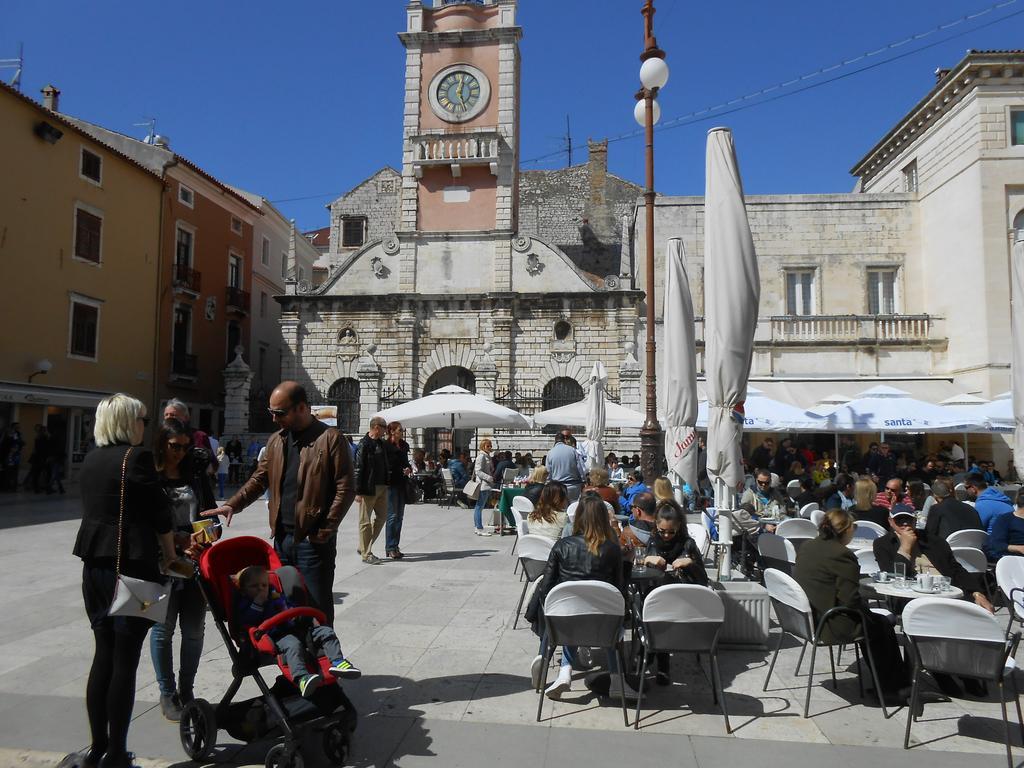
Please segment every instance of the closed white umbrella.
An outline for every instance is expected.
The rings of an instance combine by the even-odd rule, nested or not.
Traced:
[[[733,496],[744,478],[740,443],[743,427],[743,412],[759,307],[760,283],[757,261],[746,211],[731,131],[725,128],[713,128],[708,134],[706,162],[705,229],[705,330],[707,387],[709,408],[707,450],[707,468],[716,490],[716,506],[720,509],[733,509]]]
[[[590,389],[586,400],[587,404],[587,421],[586,426],[587,440],[586,451],[588,468],[603,467],[604,461],[602,443],[603,433],[605,429],[606,413],[607,372],[602,362],[598,361],[594,364],[590,378]]]
[[[683,258],[683,247],[681,239],[673,238],[668,241],[666,252],[666,277],[664,302],[662,355],[663,369],[659,379],[660,389],[658,400],[663,409],[663,424],[665,431],[665,454],[669,471],[677,475],[694,490],[698,486],[698,455],[695,426],[697,421],[697,399],[694,313],[688,279]]]
[[[533,422],[539,426],[556,425],[587,427],[587,405],[588,401],[585,399],[572,404],[536,413],[532,417]],[[640,412],[627,408],[605,398],[605,428],[635,429],[639,431],[645,420],[645,415]]]
[[[390,422],[397,421],[407,427],[428,428],[470,429],[484,427],[502,427],[514,429],[530,429],[532,425],[527,418],[515,411],[504,407],[455,385],[449,385],[423,397],[383,410],[376,414]]]
[[[1012,345],[1011,371],[1013,412],[1015,429],[1013,442],[1014,460],[1018,478],[1024,478],[1024,241],[1017,239],[1012,250],[1012,292],[1011,311]]]

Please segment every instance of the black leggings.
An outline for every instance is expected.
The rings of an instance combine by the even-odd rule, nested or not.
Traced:
[[[94,629],[95,651],[87,685],[86,702],[92,739],[91,752],[95,757],[104,753],[113,757],[119,757],[128,751],[126,743],[134,702],[137,669],[144,640],[152,623],[146,620],[133,618],[106,618]]]

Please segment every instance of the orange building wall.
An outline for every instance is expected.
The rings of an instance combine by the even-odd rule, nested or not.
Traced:
[[[419,185],[419,229],[423,231],[464,231],[493,229],[496,224],[496,179],[486,166],[471,166],[462,168],[462,175],[457,178],[452,178],[449,167],[426,168]],[[443,190],[449,186],[464,186],[470,188],[470,201],[461,203],[444,203]]]
[[[168,179],[169,187],[163,221],[164,261],[161,278],[159,377],[161,400],[177,397],[188,403],[205,407],[223,404],[223,369],[227,362],[227,331],[229,319],[240,324],[240,343],[246,347],[245,357],[248,361],[250,336],[249,317],[227,309],[226,291],[228,283],[229,252],[242,256],[242,290],[252,293],[252,226],[240,215],[204,194],[202,181],[196,177],[189,178],[188,171],[180,171]],[[198,355],[198,378],[194,383],[172,376],[172,353],[174,310],[176,303],[189,304],[192,308],[191,354]],[[193,267],[201,273],[199,298],[175,289],[173,275],[176,247],[176,232],[179,221],[195,229]],[[194,208],[190,209],[178,201],[178,188],[181,181],[195,192]],[[216,307],[213,321],[207,320],[205,310],[209,297],[215,298]],[[231,228],[232,215],[243,221],[241,234],[236,234]],[[198,426],[197,413],[191,416]]]
[[[471,128],[495,128],[498,123],[498,43],[488,43],[463,47],[456,50],[448,49],[438,49],[437,45],[424,46],[422,56],[422,87],[420,109],[420,126],[423,131],[443,129],[457,134]],[[460,123],[450,123],[439,118],[432,111],[428,98],[430,83],[435,74],[443,68],[456,63],[465,63],[476,67],[485,73],[490,83],[490,97],[486,108],[472,120]]]

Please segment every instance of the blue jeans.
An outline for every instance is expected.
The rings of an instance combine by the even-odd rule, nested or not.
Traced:
[[[475,504],[474,513],[474,525],[477,530],[481,530],[483,528],[482,517],[482,510],[487,503],[492,492],[491,490],[481,490]]]
[[[327,626],[333,626],[334,614],[333,586],[335,573],[337,536],[332,537],[327,544],[313,544],[307,538],[295,546],[293,536],[279,531],[274,540],[274,547],[283,565],[290,565],[297,568],[305,581],[312,605],[325,613]]]
[[[563,646],[560,665],[560,669],[575,667],[577,664],[576,653],[577,655],[577,648],[573,646]],[[608,671],[613,674],[617,674],[619,670],[618,660],[616,652],[614,648],[607,648],[606,650]],[[545,656],[548,650],[547,635],[541,637],[539,654]]]
[[[306,660],[306,652],[304,640],[293,634],[286,634],[274,639],[276,646],[283,656],[295,682],[311,673]],[[332,628],[324,626],[317,626],[312,629],[311,634],[314,648],[333,663],[343,659],[340,643]],[[319,673],[318,669],[314,668],[313,673]]]
[[[203,648],[206,604],[198,585],[191,580],[175,586],[170,593],[165,623],[153,625],[150,634],[150,650],[156,677],[162,696],[171,696],[178,690],[191,695]],[[177,689],[175,683],[172,641],[175,625],[180,629],[180,651]]]
[[[387,553],[399,550],[399,546],[406,504],[404,486],[390,486],[388,490],[386,523],[385,524],[385,549]]]

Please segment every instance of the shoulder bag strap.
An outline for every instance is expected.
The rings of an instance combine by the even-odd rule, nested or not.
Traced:
[[[121,470],[119,511],[118,532],[117,542],[115,571],[118,576],[121,571],[120,567],[123,531],[123,519],[125,507],[126,477],[126,470],[128,458],[132,450],[130,446],[124,455]]]

